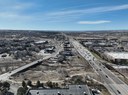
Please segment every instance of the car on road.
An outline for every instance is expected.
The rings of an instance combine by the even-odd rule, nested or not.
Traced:
[[[120,94],[122,93],[118,90],[116,91]]]
[[[108,78],[107,74],[106,77],[107,78]]]

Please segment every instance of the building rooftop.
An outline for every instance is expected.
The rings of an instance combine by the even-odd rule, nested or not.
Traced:
[[[47,41],[38,41],[34,43],[38,44],[42,44],[46,42]]]
[[[87,85],[69,85],[69,87],[67,88],[62,88],[58,89],[60,88],[56,89],[30,89],[27,94],[28,95],[92,95]]]
[[[115,59],[128,59],[128,52],[105,52],[106,55]]]
[[[114,68],[119,69],[128,69],[128,66],[113,66]]]

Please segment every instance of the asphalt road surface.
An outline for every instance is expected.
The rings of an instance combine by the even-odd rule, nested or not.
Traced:
[[[95,71],[95,72],[99,74],[101,78],[104,85],[112,95],[128,95],[128,85],[121,80],[109,70],[95,57],[93,56],[91,52],[84,47],[77,41],[73,39],[70,39],[70,41],[73,45],[75,49],[79,52],[80,55],[86,59],[93,68]]]

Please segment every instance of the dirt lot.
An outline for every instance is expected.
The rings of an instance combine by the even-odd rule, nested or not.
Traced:
[[[70,78],[77,75],[85,77],[86,75],[90,74],[92,76],[97,76],[94,72],[90,65],[87,63],[85,59],[83,59],[74,49],[74,54],[75,56],[70,57],[68,60],[62,63],[57,62],[51,63],[50,60],[47,60],[40,65],[39,65],[24,72],[19,73],[14,76],[16,81],[21,81],[25,79],[28,79],[34,81],[40,80],[41,81],[63,81],[67,78]]]

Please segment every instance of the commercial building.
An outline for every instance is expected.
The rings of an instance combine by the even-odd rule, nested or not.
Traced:
[[[25,95],[92,95],[90,90],[87,85],[70,85],[66,88],[62,88],[52,89],[32,89],[28,90],[27,94]]]
[[[116,63],[125,63],[123,64],[128,63],[128,52],[106,52],[104,53],[109,61],[110,60],[111,60],[115,62]]]
[[[49,42],[47,41],[39,41],[35,42],[35,44],[45,44]]]

